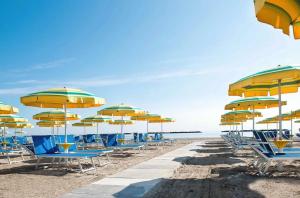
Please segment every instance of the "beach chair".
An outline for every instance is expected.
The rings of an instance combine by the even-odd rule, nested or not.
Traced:
[[[110,154],[114,151],[111,149],[93,149],[79,150],[75,141],[75,137],[72,135],[67,135],[67,142],[70,143],[74,143],[69,149],[69,153],[85,153],[96,154],[100,157],[105,155],[107,159],[108,163],[102,164],[101,163],[99,157],[98,159],[99,165],[102,166],[108,164],[110,161],[109,153]],[[63,135],[56,135],[55,138],[57,142],[62,143],[64,142],[65,138],[65,136]],[[62,152],[64,152],[64,149],[60,147],[59,146],[59,151]]]
[[[32,136],[33,143],[34,147],[34,153],[37,159],[36,168],[38,168],[41,159],[51,159],[53,164],[54,163],[55,159],[59,159],[58,164],[62,161],[66,162],[67,165],[70,161],[70,164],[75,159],[78,163],[79,168],[79,172],[84,173],[84,172],[93,171],[96,173],[96,167],[94,162],[94,158],[96,158],[99,156],[97,154],[85,153],[64,153],[60,152],[58,147],[55,143],[53,136],[49,135],[41,135],[39,136]],[[82,159],[90,159],[92,167],[90,168],[83,169],[81,162]]]
[[[19,162],[24,161],[24,150],[20,149],[12,149],[8,147],[4,148],[1,145],[0,148],[0,153],[7,158],[9,164],[15,163]],[[21,160],[13,160],[11,159],[11,155],[21,155],[19,156],[23,159]]]
[[[265,134],[265,132],[259,131],[255,131],[257,132],[253,132],[255,137],[256,137],[259,144],[260,144],[261,148],[264,148],[265,152],[268,152],[268,149],[272,149],[275,153],[278,153],[278,149],[275,147],[273,143],[268,140]],[[283,147],[283,152],[286,153],[300,153],[300,148],[298,147],[292,148],[294,147],[285,147],[284,149]],[[268,147],[270,148],[267,148]]]

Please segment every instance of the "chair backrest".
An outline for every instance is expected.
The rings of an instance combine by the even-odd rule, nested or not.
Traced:
[[[82,139],[83,141],[82,136],[74,136],[75,143],[76,142],[80,142]]]
[[[50,135],[36,135],[32,136],[32,137],[34,148],[34,152],[36,155],[43,154],[53,154],[57,152],[59,152],[59,150],[56,144],[55,143],[54,138]]]
[[[272,147],[268,141],[265,135],[262,131],[260,131],[256,134],[258,134],[260,138],[262,143],[264,143],[263,145],[265,149],[268,153],[272,155],[276,155],[276,154]]]
[[[67,142],[70,143],[75,143],[69,147],[68,151],[71,152],[77,151],[77,146],[75,140],[74,135],[67,135]],[[65,135],[55,135],[55,138],[58,143],[64,143],[65,141]],[[60,152],[64,152],[64,149],[61,147],[58,148]]]
[[[257,131],[254,130],[252,131],[254,136],[256,139],[256,140],[260,141],[260,138],[258,134],[257,135]]]
[[[95,143],[96,142],[95,139],[95,134],[85,134],[87,135],[83,135],[83,139],[84,143]]]
[[[105,147],[116,146],[118,145],[117,138],[117,134],[100,134],[100,136]]]
[[[134,133],[134,142],[146,142],[147,140],[148,134],[146,133]]]
[[[21,145],[26,144],[28,143],[27,137],[25,136],[16,136],[15,139],[16,140],[18,144],[23,144]]]
[[[162,138],[161,133],[155,133],[154,138],[154,140],[161,140]]]

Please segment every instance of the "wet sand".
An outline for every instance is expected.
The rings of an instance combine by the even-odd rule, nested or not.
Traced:
[[[220,139],[211,139],[203,142],[197,150],[197,154],[193,157],[188,157],[183,164],[174,174],[171,178],[165,179],[144,196],[146,198],[187,198],[218,197],[223,198],[242,197],[257,198],[268,197],[273,198],[300,197],[300,161],[295,161],[284,163],[284,167],[283,171],[279,171],[274,167],[270,167],[270,173],[265,176],[260,176],[256,168],[248,165],[253,159],[253,152],[249,149],[243,150],[234,155],[229,147]]]
[[[161,146],[157,149],[153,146],[139,154],[134,154],[134,152],[130,151],[125,152],[125,155],[113,155],[111,158],[111,163],[102,167],[97,167],[97,175],[94,175],[93,172],[82,174],[74,172],[69,170],[56,167],[52,168],[47,165],[35,170],[35,164],[36,160],[28,160],[10,165],[7,162],[4,158],[0,158],[0,197],[19,198],[19,197],[34,198],[52,198],[60,196],[77,188],[101,179],[106,176],[111,175],[143,161],[147,160],[183,146],[195,140],[180,140],[174,145]],[[101,162],[105,162],[105,157]],[[27,159],[30,157],[26,155]]]

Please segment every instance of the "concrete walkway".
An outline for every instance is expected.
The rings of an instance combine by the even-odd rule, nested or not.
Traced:
[[[123,171],[110,176],[81,188],[77,189],[72,192],[65,195],[61,198],[81,198],[85,197],[100,198],[136,198],[141,197],[164,178],[168,178],[172,176],[174,171],[180,166],[185,157],[195,155],[194,149],[197,149],[200,142],[195,142],[182,147],[175,150],[141,163],[129,168]]]

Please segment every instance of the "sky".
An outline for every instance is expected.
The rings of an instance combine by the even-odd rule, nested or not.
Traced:
[[[220,115],[224,113],[224,105],[239,97],[227,97],[228,85],[247,75],[279,65],[298,65],[299,61],[299,42],[268,25],[258,22],[255,16],[253,1],[220,0],[217,4],[213,1],[201,0],[182,1],[178,0],[153,0],[149,1],[131,0],[124,1],[120,0],[47,0],[43,1],[33,0],[0,1],[0,100],[18,107],[21,115],[29,119],[33,123],[31,116],[47,109],[22,106],[20,97],[32,92],[55,87],[70,87],[84,90],[106,99],[107,104],[101,108],[81,109],[70,109],[71,113],[78,113],[83,117],[94,115],[102,108],[112,105],[124,103],[145,109],[152,113],[156,113],[176,119],[175,123],[165,125],[164,129],[168,131],[180,131],[199,130],[209,133],[224,130],[219,125]],[[299,93],[282,96],[289,104],[282,109],[288,111],[300,107]],[[125,132],[145,131],[145,123],[139,122],[132,126],[127,126]],[[112,132],[120,128],[104,124],[100,129],[104,132]],[[51,130],[34,127],[29,133],[42,133]],[[277,109],[261,111],[266,116],[276,115]],[[150,126],[150,131],[160,130],[160,125],[154,124]],[[78,132],[83,130],[69,127],[72,132]],[[244,128],[251,127],[250,121]],[[290,126],[286,122],[285,127]]]

